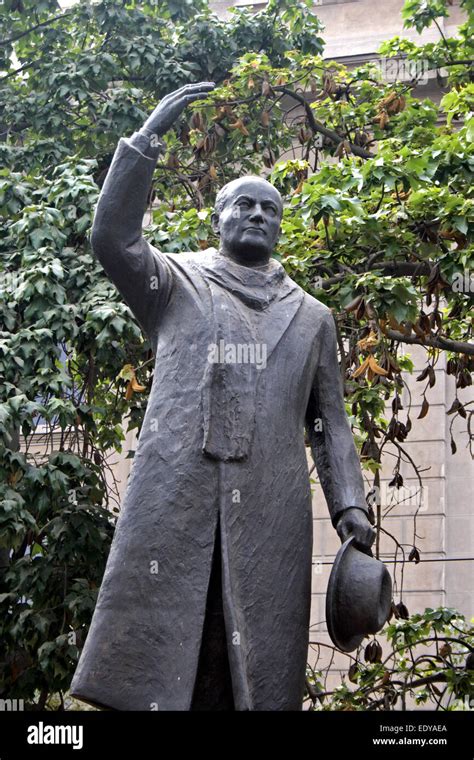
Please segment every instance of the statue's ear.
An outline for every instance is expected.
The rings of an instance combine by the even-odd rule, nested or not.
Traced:
[[[218,235],[220,234],[219,225],[219,216],[217,212],[213,211],[211,215],[211,225],[214,233]]]

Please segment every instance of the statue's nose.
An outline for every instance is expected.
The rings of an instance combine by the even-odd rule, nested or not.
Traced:
[[[249,217],[251,221],[263,221],[263,215],[261,207],[258,205],[256,205],[252,213]]]

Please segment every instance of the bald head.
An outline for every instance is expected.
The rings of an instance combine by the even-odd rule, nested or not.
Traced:
[[[215,208],[211,218],[213,229],[221,238],[221,251],[239,263],[252,266],[264,264],[269,260],[278,239],[283,209],[282,198],[277,189],[266,180],[256,176],[250,175],[231,181],[222,188],[216,197]]]

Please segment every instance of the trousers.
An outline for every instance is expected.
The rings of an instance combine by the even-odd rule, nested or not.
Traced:
[[[206,609],[196,678],[190,710],[195,711],[231,711],[235,710],[233,697],[231,675],[228,657],[225,625],[222,596],[221,544],[220,535],[220,525],[218,519],[206,605]]]

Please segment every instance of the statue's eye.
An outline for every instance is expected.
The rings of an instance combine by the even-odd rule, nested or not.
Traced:
[[[247,207],[247,209],[250,205],[249,201],[245,199],[242,199],[239,203],[238,205],[241,207]]]

